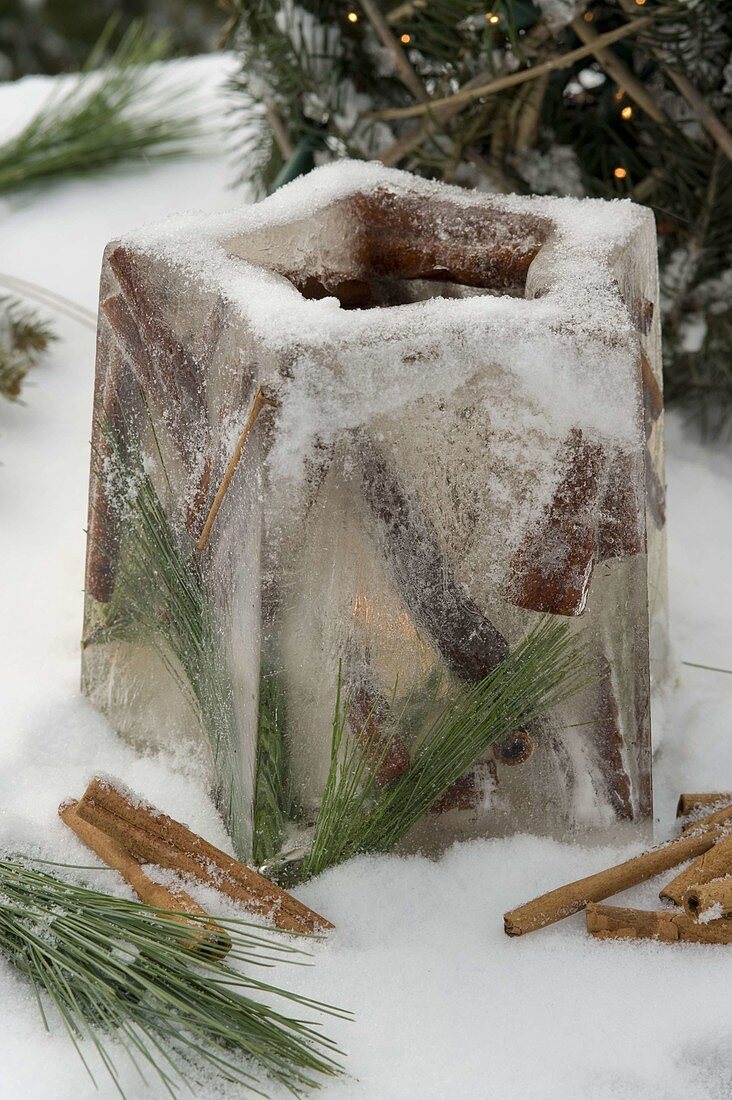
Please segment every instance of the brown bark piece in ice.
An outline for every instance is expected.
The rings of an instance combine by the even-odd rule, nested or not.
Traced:
[[[511,564],[508,597],[511,603],[529,610],[567,616],[578,616],[585,610],[591,577],[598,554],[598,524],[597,505],[604,450],[598,445],[587,442],[579,430],[572,430],[559,459],[561,475],[551,503],[545,515],[532,530],[528,531]]]
[[[357,684],[350,686],[346,684],[349,702],[349,723],[356,737],[368,748],[378,770],[376,777],[376,787],[382,787],[409,769],[411,761],[409,752],[403,740],[392,726],[389,703],[373,684],[367,683],[362,679]]]
[[[457,204],[438,200],[426,202],[421,196],[395,193],[382,186],[369,193],[355,196],[353,202],[360,226],[355,252],[364,273],[401,280],[417,279],[436,280],[470,286],[498,289],[519,289],[524,286],[528,269],[550,231],[550,222],[535,215],[501,213],[489,217],[484,204]]]
[[[623,752],[625,743],[620,725],[620,715],[610,668],[606,665],[598,689],[598,694],[592,731],[592,740],[598,755],[601,773],[606,789],[607,799],[619,819],[632,820],[634,816],[631,783],[624,761]]]
[[[375,446],[362,437],[360,450],[363,494],[373,513],[380,522],[383,552],[400,597],[410,615],[454,672],[469,683],[476,683],[487,675],[508,655],[508,644],[459,582],[439,545],[436,534],[414,500],[407,497],[393,472]]]
[[[127,363],[118,352],[111,356],[100,407],[96,412],[93,430],[93,456],[89,506],[86,578],[86,592],[93,600],[106,604],[111,598],[115,582],[121,533],[119,508],[110,500],[106,480],[106,464],[110,456],[110,432],[124,453],[130,429],[134,431],[139,426],[142,406],[140,389]]]

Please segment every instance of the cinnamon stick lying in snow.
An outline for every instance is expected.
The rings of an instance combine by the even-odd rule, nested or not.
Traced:
[[[273,883],[195,834],[184,825],[161,813],[147,803],[124,791],[109,781],[97,777],[91,781],[77,808],[79,816],[102,830],[142,860],[191,875],[262,915],[271,918],[276,927],[290,932],[311,932],[332,928],[332,924]]]
[[[721,918],[727,919],[732,917],[732,875],[712,880],[705,884],[698,884],[693,886],[684,894],[683,903],[686,914],[697,920],[702,918],[706,921]]]
[[[676,905],[681,905],[686,891],[692,887],[732,873],[732,836],[728,836],[720,841],[698,859],[688,868],[677,876],[662,889],[659,895],[661,899],[673,901]]]
[[[79,802],[67,801],[59,806],[59,815],[85,845],[93,851],[109,866],[118,871],[142,902],[156,908],[207,917],[207,913],[183,889],[169,888],[156,882],[143,870],[138,861],[128,850],[90,823],[80,817],[77,811]],[[223,957],[231,947],[231,941],[224,931],[213,922],[206,924],[181,920],[191,928],[191,942],[186,944],[187,948],[196,953],[218,958]]]
[[[599,939],[651,939],[663,942],[732,943],[732,920],[717,920],[701,925],[679,911],[648,911],[604,905],[588,904],[586,912],[587,930]]]
[[[685,817],[692,813],[696,810],[702,808],[719,806],[721,808],[725,806],[732,807],[732,793],[724,793],[682,793],[679,798],[676,814],[677,818]]]
[[[720,835],[720,826],[705,826],[703,818],[694,833],[678,838],[620,864],[559,888],[505,914],[504,929],[508,935],[520,935],[537,930],[582,910],[591,902],[597,902],[621,892],[689,859],[694,858],[711,849]]]
[[[696,830],[701,822],[707,825],[722,825],[732,821],[732,805],[727,805],[699,819],[693,820],[684,825],[681,831],[682,836]]]

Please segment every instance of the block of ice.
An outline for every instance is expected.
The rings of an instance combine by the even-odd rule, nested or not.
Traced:
[[[224,214],[176,217],[107,246],[102,270],[83,659],[84,689],[124,734],[142,743],[206,740],[216,757],[216,787],[242,855],[248,853],[254,798],[267,795],[256,769],[258,739],[284,730],[291,812],[302,826],[313,820],[326,778],[339,661],[354,724],[366,722],[375,737],[400,713],[404,734],[393,742],[381,782],[409,767],[410,742],[449,693],[484,676],[543,613],[565,617],[581,629],[600,676],[552,717],[536,738],[519,733],[454,787],[418,829],[413,842],[438,846],[450,838],[517,829],[568,834],[649,819],[651,812],[651,686],[666,674],[665,565],[660,347],[655,231],[651,212],[624,201],[483,196],[373,165],[346,162],[314,171],[259,204]],[[238,463],[232,460],[259,389],[273,399],[250,426]],[[122,505],[134,491],[142,510],[132,525]],[[195,552],[221,483],[214,520]]]

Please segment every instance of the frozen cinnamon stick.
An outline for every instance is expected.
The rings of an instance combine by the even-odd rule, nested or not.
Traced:
[[[383,550],[401,598],[414,621],[427,635],[450,668],[463,679],[471,683],[479,682],[508,655],[508,644],[459,582],[441,549],[436,534],[416,502],[407,496],[394,473],[374,445],[362,435],[361,445],[363,493],[374,515],[379,519],[383,536]]]
[[[710,850],[705,853],[688,868],[663,887],[659,895],[661,899],[669,900],[678,905],[683,904],[683,898],[687,890],[694,886],[706,883],[712,880],[732,873],[732,836],[727,836],[714,845]]]
[[[696,920],[727,919],[732,918],[732,876],[728,875],[708,882],[704,884],[697,884],[687,890],[682,899],[685,911],[688,915]]]
[[[109,866],[117,870],[143,903],[160,909],[205,917],[209,915],[186,892],[178,888],[169,888],[153,880],[141,867],[138,859],[104,832],[79,816],[77,811],[78,802],[72,800],[61,804],[59,808],[59,815],[85,845],[93,851]],[[190,943],[186,942],[188,949],[196,953],[218,958],[224,956],[231,947],[231,941],[225,932],[213,922],[202,923],[183,921],[191,930]]]
[[[390,724],[390,710],[388,700],[372,685],[362,680],[355,686],[346,690],[349,701],[349,722],[360,741],[372,750],[373,758],[378,768],[376,779],[377,788],[386,785],[409,768],[411,762],[408,749],[404,741]]]
[[[703,924],[698,923],[681,911],[649,911],[605,905],[588,904],[586,912],[587,930],[599,939],[650,939],[662,942],[685,942],[732,944],[732,920],[718,920]]]
[[[148,358],[151,373],[157,375],[168,396],[175,401],[191,424],[205,416],[204,377],[200,364],[177,337],[162,313],[159,289],[152,284],[144,271],[139,257],[132,250],[119,245],[108,257],[109,265],[115,276]]]
[[[213,886],[221,892],[272,920],[277,927],[290,932],[311,932],[332,928],[332,924],[276,885],[197,835],[183,825],[108,781],[97,777],[92,780],[78,806],[79,816],[95,825],[143,860],[190,875]]]
[[[679,798],[676,814],[677,818],[687,817],[698,809],[717,807],[722,808],[726,806],[732,810],[732,793],[711,792],[713,793],[682,793]]]
[[[702,821],[695,833],[675,839],[664,845],[615,866],[549,892],[524,905],[505,914],[504,929],[508,935],[520,935],[537,930],[580,911],[590,903],[603,900],[651,878],[687,860],[698,856],[712,848],[720,834],[720,826],[705,827]]]
[[[579,616],[585,609],[592,574],[597,555],[598,526],[596,512],[604,454],[601,446],[587,442],[579,430],[572,430],[559,459],[562,473],[551,503],[544,517],[528,535],[512,561],[510,589],[508,595],[510,602],[530,610],[568,616]]]

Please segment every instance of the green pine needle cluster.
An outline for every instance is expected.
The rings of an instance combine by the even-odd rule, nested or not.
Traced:
[[[99,68],[114,23],[110,24],[81,74],[63,82],[22,129],[0,145],[0,194],[60,177],[88,172],[120,162],[174,156],[186,152],[199,124],[193,112],[182,110],[190,94],[178,82],[164,81],[161,72],[149,66],[167,55],[167,36],[152,36],[139,21],[128,28],[110,59]]]
[[[252,851],[255,866],[262,867],[280,853],[285,834],[287,819],[291,809],[287,783],[286,738],[284,726],[285,716],[285,695],[277,673],[264,671],[260,678],[259,701],[259,721],[258,728]]]
[[[570,634],[568,624],[543,620],[484,680],[460,693],[437,718],[413,754],[410,768],[380,789],[375,781],[381,764],[387,758],[391,742],[387,740],[379,759],[374,760],[374,748],[369,739],[347,730],[348,701],[342,698],[340,678],[333,724],[331,765],[310,851],[302,863],[302,878],[313,876],[362,852],[389,852],[450,787],[485,754],[488,748],[568,698],[588,679],[588,667],[577,637]]]
[[[347,1013],[264,983],[240,968],[302,961],[303,951],[279,941],[267,930],[237,919],[215,918],[231,939],[230,965],[189,953],[191,925],[208,920],[192,916],[186,925],[164,911],[71,884],[27,861],[0,858],[0,953],[32,982],[47,1029],[51,1026],[54,1008],[94,1082],[82,1043],[89,1041],[123,1097],[118,1056],[120,1047],[145,1084],[150,1076],[160,1078],[171,1097],[192,1089],[206,1078],[217,1077],[264,1096],[267,1080],[281,1084],[295,1095],[340,1072],[338,1048],[320,1031],[318,1020],[303,1020],[302,1010],[344,1017]]]
[[[11,401],[16,401],[20,398],[23,381],[30,370],[36,365],[51,342],[56,338],[48,322],[41,318],[36,311],[25,306],[16,299],[6,296],[0,296],[0,395]]]

